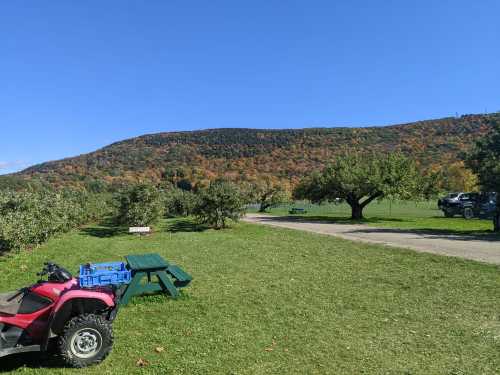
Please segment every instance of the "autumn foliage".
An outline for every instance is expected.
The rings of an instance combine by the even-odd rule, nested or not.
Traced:
[[[274,184],[284,186],[285,190],[296,185],[300,179],[311,171],[321,169],[337,156],[346,150],[359,151],[368,150],[379,153],[400,152],[414,160],[417,165],[425,170],[448,171],[448,166],[457,167],[460,175],[466,168],[456,164],[462,154],[468,151],[478,137],[489,132],[492,115],[471,115],[458,118],[449,118],[383,127],[349,128],[318,128],[283,130],[237,129],[220,129],[186,132],[163,133],[147,135],[118,142],[91,153],[75,157],[33,166],[17,175],[24,178],[36,177],[54,186],[64,186],[100,188],[102,181],[109,186],[117,186],[146,181],[156,184],[169,182],[189,191],[190,185],[208,186],[209,181],[222,177],[240,184],[257,183],[267,178]],[[474,176],[465,176],[461,183],[464,188],[474,185]]]

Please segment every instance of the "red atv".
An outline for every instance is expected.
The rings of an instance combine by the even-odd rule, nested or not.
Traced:
[[[0,357],[17,353],[48,350],[49,342],[57,341],[57,350],[66,364],[75,367],[83,367],[98,363],[111,352],[113,341],[112,323],[117,314],[120,290],[112,285],[88,289],[81,288],[77,280],[66,270],[53,263],[46,263],[39,276],[47,276],[48,280],[41,280],[36,284],[11,293],[0,294]]]

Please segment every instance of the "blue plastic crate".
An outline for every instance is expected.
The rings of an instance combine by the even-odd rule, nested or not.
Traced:
[[[80,266],[80,272],[79,283],[80,287],[87,288],[103,286],[126,284],[130,283],[131,279],[131,272],[128,270],[123,262],[114,262],[110,263],[87,264]]]

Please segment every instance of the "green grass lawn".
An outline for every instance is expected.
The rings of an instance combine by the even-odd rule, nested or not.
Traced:
[[[54,360],[45,360],[33,354],[0,359],[1,371],[28,374],[294,374],[428,374],[459,375],[498,374],[500,367],[500,267],[474,262],[346,241],[337,238],[290,230],[240,223],[225,231],[201,230],[187,221],[168,220],[153,236],[137,237],[106,227],[90,227],[61,236],[30,252],[23,252],[0,258],[0,285],[4,292],[36,281],[35,273],[45,260],[53,260],[75,271],[80,263],[116,260],[129,253],[157,252],[191,273],[195,279],[177,301],[161,295],[137,298],[121,310],[115,324],[115,347],[109,358],[99,366],[83,370],[59,368]],[[136,363],[141,358],[148,364],[139,368]]]
[[[364,212],[365,220],[362,222],[369,225],[378,227],[395,228],[413,230],[425,230],[439,232],[444,232],[461,234],[488,235],[492,234],[493,225],[491,220],[483,220],[475,219],[467,220],[457,216],[453,218],[445,218],[443,214],[437,207],[435,201],[423,202],[403,202],[399,201],[395,202],[384,201],[380,202],[375,201],[366,207]],[[268,213],[281,216],[289,215],[289,211],[292,207],[303,208],[307,210],[307,214],[298,216],[304,216],[310,219],[337,222],[353,222],[349,219],[351,212],[349,206],[345,203],[337,205],[333,204],[314,205],[303,202],[298,202],[294,204],[289,204],[270,209]],[[248,212],[256,212],[255,208]]]

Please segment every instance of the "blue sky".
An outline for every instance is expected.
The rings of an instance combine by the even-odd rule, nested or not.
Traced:
[[[499,0],[381,1],[159,1],[34,1],[3,1],[0,7],[0,174],[18,170],[30,164],[85,153],[119,140],[146,133],[221,127],[291,128],[318,126],[358,126],[392,124],[459,114],[500,111],[500,4]]]

